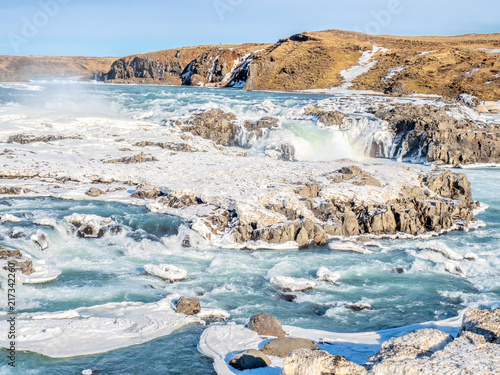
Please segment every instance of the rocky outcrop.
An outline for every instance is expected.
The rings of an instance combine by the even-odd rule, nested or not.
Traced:
[[[282,337],[284,338],[280,338],[274,339],[265,344],[260,351],[265,354],[269,356],[277,356],[282,358],[286,358],[293,350],[299,349],[318,350],[318,347],[314,341],[302,338]]]
[[[229,83],[232,74],[244,61],[244,56],[267,46],[262,44],[244,44],[242,45],[212,45],[180,48],[124,57],[113,62],[109,71],[96,77],[101,81],[114,82],[156,84],[200,86],[198,85],[223,86]]]
[[[293,200],[284,200],[278,204],[269,204],[264,207],[270,215],[281,215],[282,219],[275,224],[269,225],[262,225],[240,216],[238,211],[213,205],[209,214],[207,209],[199,218],[208,230],[208,234],[203,234],[210,239],[214,235],[230,234],[235,242],[242,243],[252,241],[276,244],[295,242],[301,247],[316,245],[322,246],[327,244],[330,236],[353,236],[367,234],[379,235],[400,233],[414,235],[430,232],[438,233],[444,230],[458,229],[475,219],[472,212],[477,207],[472,198],[470,184],[465,174],[435,171],[420,175],[420,186],[405,186],[396,198],[386,203],[367,203],[361,200],[342,199],[338,196],[333,198],[325,194],[335,185],[348,186],[357,180],[371,175],[356,166],[350,166],[324,175],[329,183],[318,184],[310,183],[297,187],[295,191],[300,204],[292,204]],[[194,205],[208,205],[201,197],[169,192],[168,196],[161,198],[160,202],[173,208],[184,209]],[[377,183],[361,185],[361,187],[380,188]]]
[[[0,263],[5,271],[9,269],[9,264],[14,265],[13,268],[19,271],[25,275],[32,275],[35,271],[33,268],[33,263],[31,259],[22,254],[20,250],[11,250],[4,247],[0,245]]]
[[[16,134],[8,137],[7,143],[13,143],[26,144],[36,142],[41,142],[45,143],[50,142],[61,140],[74,139],[84,139],[78,135],[71,136],[63,135],[56,135],[52,134],[40,136],[36,136],[32,134]]]
[[[363,375],[367,374],[366,369],[361,366],[347,360],[340,356],[334,356],[323,350],[298,349],[291,352],[289,357],[284,360],[281,375],[321,375],[325,374],[338,375]]]
[[[68,231],[75,234],[81,238],[100,238],[107,234],[115,235],[122,232],[122,228],[109,218],[105,218],[95,215],[86,215],[75,213],[63,219],[68,223]]]
[[[256,121],[246,121],[242,124],[238,123],[236,116],[230,112],[225,112],[220,109],[214,109],[203,112],[196,113],[186,120],[176,120],[171,123],[178,127],[183,131],[212,141],[217,145],[226,146],[237,146],[245,148],[251,147],[252,143],[260,140],[266,137],[269,133],[269,131],[278,127],[278,119],[271,117],[264,117]],[[293,160],[294,151],[285,147],[280,145],[281,149],[276,151],[279,154],[275,159],[279,158],[283,160]],[[156,144],[163,148],[171,148],[170,145],[160,144]]]
[[[250,330],[257,332],[260,336],[267,336],[282,337],[286,335],[282,328],[280,321],[274,317],[266,314],[258,314],[251,317],[249,322],[247,326]]]
[[[236,135],[238,127],[235,123],[236,117],[233,113],[227,113],[219,109],[214,109],[208,111],[194,114],[190,119],[183,123],[178,123],[181,127],[183,131],[192,133],[192,134],[203,138],[212,140],[217,144],[225,146],[236,146]]]
[[[108,160],[104,161],[104,163],[109,164],[114,164],[118,163],[127,164],[134,164],[141,163],[158,161],[159,160],[152,156],[145,153],[141,153],[141,154],[134,155],[132,156],[115,159]]]
[[[393,144],[393,155],[401,160],[421,160],[438,164],[448,164],[452,165],[482,163],[500,163],[500,130],[491,125],[485,124],[477,124],[470,120],[458,120],[448,115],[445,109],[428,105],[421,106],[410,104],[404,104],[390,108],[385,108],[375,112],[375,116],[390,123],[395,134]]]
[[[271,365],[271,361],[265,354],[258,350],[250,349],[245,352],[230,360],[229,365],[236,369],[241,371],[265,367]]]
[[[236,142],[239,147],[249,148],[254,143],[264,138],[269,134],[270,130],[277,129],[279,126],[279,120],[276,118],[266,116],[256,121],[245,121],[242,127],[238,128],[237,138]]]
[[[332,181],[337,183],[338,182],[347,181],[351,180],[353,184],[361,186],[368,185],[379,187],[381,186],[380,182],[375,178],[367,173],[357,166],[347,166],[349,167],[344,167],[337,171],[332,177]]]
[[[448,344],[453,341],[453,337],[445,332],[435,329],[420,329],[399,337],[395,337],[383,343],[381,349],[374,356],[369,359],[371,363],[376,364],[385,361],[403,361],[409,359],[414,359],[418,357],[430,356],[435,352],[442,349]]]
[[[18,187],[0,187],[0,194],[13,195],[20,195],[23,190],[22,188]]]
[[[198,299],[194,298],[185,298],[183,297],[177,302],[176,307],[176,312],[181,314],[190,315],[194,315],[198,314],[201,310],[200,302]]]
[[[500,315],[500,310],[485,310],[476,309],[465,312],[462,325],[459,335],[455,338],[444,332],[433,329],[426,329],[418,330],[402,336],[394,338],[383,344],[381,349],[366,365],[373,374],[415,375],[425,373],[439,374],[443,373],[464,374],[496,374],[500,365],[500,348],[498,344]]]
[[[141,141],[134,144],[134,146],[141,147],[146,147],[151,146],[178,152],[200,152],[201,150],[194,146],[186,142],[159,142],[145,141]]]
[[[136,188],[136,192],[132,194],[131,195],[132,198],[147,199],[155,199],[161,196],[162,194],[159,188],[158,187],[147,184],[139,184]]]
[[[285,213],[291,221],[278,225],[254,229],[250,226],[239,226],[234,229],[234,236],[236,241],[243,242],[250,240],[259,240],[271,243],[282,243],[295,240],[302,247],[310,245],[325,245],[328,241],[328,234],[351,236],[363,234],[384,234],[405,233],[415,235],[431,231],[438,232],[449,229],[458,222],[468,222],[473,220],[472,210],[477,206],[472,199],[470,185],[465,174],[443,173],[432,173],[426,177],[422,176],[421,189],[415,189],[407,196],[403,196],[390,204],[382,206],[358,205],[338,200],[324,200],[320,202],[311,202],[311,208],[318,222],[306,219],[302,220],[294,220],[301,215],[295,211],[279,210]],[[429,199],[425,192],[441,198],[437,201]]]
[[[339,111],[330,111],[314,105],[315,106],[306,107],[303,114],[316,117],[319,122],[327,126],[342,126],[344,119],[349,117],[349,116]]]

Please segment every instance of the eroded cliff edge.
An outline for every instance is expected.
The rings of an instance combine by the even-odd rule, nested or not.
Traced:
[[[247,90],[265,90],[286,91],[337,88],[349,88],[361,90],[373,90],[395,95],[422,94],[435,94],[452,98],[464,93],[476,96],[482,100],[500,100],[500,60],[498,50],[500,43],[499,34],[473,34],[449,37],[417,37],[377,36],[345,31],[328,30],[319,32],[306,32],[283,39],[274,44],[255,44],[188,47],[130,56],[115,61],[107,74],[99,75],[100,79],[112,82],[151,83],[179,85],[213,85],[231,87],[243,87]]]

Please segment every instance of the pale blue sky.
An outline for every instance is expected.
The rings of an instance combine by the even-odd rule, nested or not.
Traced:
[[[0,54],[17,54],[105,56],[119,56],[191,45],[207,44],[257,42],[273,42],[298,32],[331,29],[352,30],[378,34],[415,35],[454,35],[468,33],[483,33],[500,32],[500,0],[492,0],[282,0],[186,0],[182,1],[156,0],[19,0],[10,2],[4,1],[0,4]]]

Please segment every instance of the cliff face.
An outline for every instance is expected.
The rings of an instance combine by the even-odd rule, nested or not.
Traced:
[[[231,81],[231,73],[245,61],[245,56],[249,57],[253,52],[270,46],[265,44],[245,44],[243,45],[206,46],[189,47],[167,50],[139,55],[128,56],[118,60],[113,63],[109,72],[100,76],[101,80],[119,83],[133,83],[183,85],[211,85],[216,86],[225,85]]]
[[[0,56],[0,81],[7,82],[13,82],[26,81],[32,78],[57,78],[81,76],[90,78],[102,72],[108,71],[112,63],[117,58],[109,57],[66,57],[44,56]]]

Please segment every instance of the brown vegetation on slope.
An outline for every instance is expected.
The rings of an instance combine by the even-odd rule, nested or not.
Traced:
[[[469,93],[477,96],[484,100],[500,100],[500,53],[490,53],[487,49],[498,49],[500,45],[500,34],[473,34],[448,37],[436,36],[416,37],[376,36],[353,32],[330,30],[318,32],[306,32],[283,39],[257,56],[250,69],[246,90],[299,90],[325,88],[339,85],[342,81],[341,71],[357,64],[362,52],[376,45],[389,49],[387,53],[378,53],[374,58],[379,62],[366,73],[355,79],[353,89],[368,89],[398,94],[415,93],[455,96],[461,93]],[[393,68],[402,68],[389,79],[385,79]]]
[[[0,81],[6,82],[7,81],[26,81],[32,78],[40,77],[47,78],[53,78],[79,76],[91,77],[94,74],[108,71],[111,65],[116,58],[112,57],[68,57],[46,56],[0,56]]]

